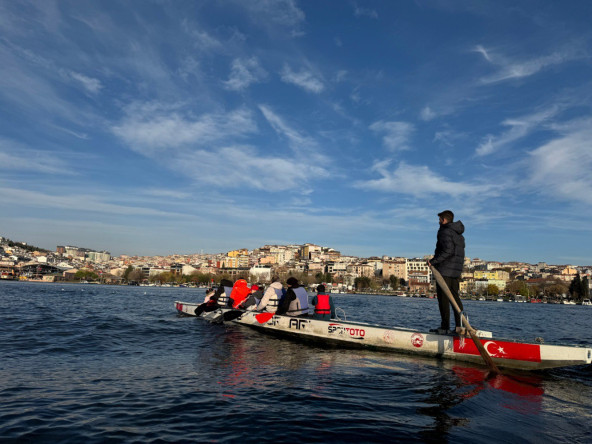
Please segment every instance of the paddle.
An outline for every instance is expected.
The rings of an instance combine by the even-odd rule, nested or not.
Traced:
[[[478,337],[477,332],[469,323],[465,316],[462,313],[451,292],[441,274],[436,270],[434,266],[429,265],[432,272],[438,284],[443,290],[455,310],[461,317],[462,321],[469,333],[482,358],[490,369],[491,372],[498,374],[500,372]]]
[[[223,320],[226,322],[236,319],[241,316],[245,312],[242,310],[232,310],[230,311],[224,312],[223,316]]]
[[[276,314],[272,312],[264,312],[255,316],[255,317],[260,324],[266,323],[269,320]]]

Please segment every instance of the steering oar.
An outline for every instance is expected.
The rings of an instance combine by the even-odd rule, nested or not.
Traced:
[[[462,322],[468,331],[481,356],[492,373],[499,374],[500,372],[496,365],[481,342],[477,334],[477,331],[471,326],[459,307],[451,292],[439,271],[435,269],[435,267],[430,264],[430,268],[439,286],[441,287],[448,298],[454,309],[461,317]]]

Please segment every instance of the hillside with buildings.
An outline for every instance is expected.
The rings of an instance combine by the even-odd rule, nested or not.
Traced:
[[[113,257],[107,252],[72,246],[57,246],[55,252],[32,248],[25,243],[19,243],[0,237],[0,278],[7,280],[92,282],[112,284],[171,285],[210,285],[224,278],[237,279],[242,277],[252,282],[267,283],[275,273],[284,279],[293,275],[309,287],[322,282],[335,292],[360,291],[415,295],[428,295],[434,291],[434,281],[427,265],[428,256],[421,258],[391,257],[387,256],[363,258],[345,255],[331,248],[312,244],[294,245],[266,245],[253,250],[239,249],[223,253],[157,256],[134,256],[124,255]],[[479,295],[490,299],[510,294],[534,301],[546,299],[555,300],[586,298],[589,293],[592,274],[592,266],[550,265],[545,263],[499,262],[465,258],[465,269],[462,277],[461,292],[467,295]],[[575,279],[588,289],[575,294],[570,293],[570,286]]]

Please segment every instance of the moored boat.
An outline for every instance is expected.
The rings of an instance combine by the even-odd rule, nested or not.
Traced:
[[[444,335],[403,328],[387,327],[374,324],[336,320],[324,321],[301,317],[280,316],[272,313],[244,312],[226,309],[218,310],[228,319],[235,316],[225,316],[224,313],[232,312],[237,315],[232,322],[250,327],[266,333],[292,338],[346,347],[358,347],[437,357],[482,364],[483,360],[476,346],[470,338],[454,334]],[[535,370],[588,364],[592,363],[592,348],[523,343],[493,338],[491,332],[477,331],[481,342],[498,367],[527,370]],[[195,316],[191,311],[191,304],[175,302],[178,313]]]

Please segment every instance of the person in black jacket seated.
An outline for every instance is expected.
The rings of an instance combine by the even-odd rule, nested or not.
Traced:
[[[228,303],[231,290],[233,286],[233,282],[226,279],[222,279],[219,286],[215,291],[214,294],[209,297],[209,300],[198,306],[195,310],[196,316],[200,316],[203,312],[210,312],[220,308],[228,307]],[[209,290],[206,294],[206,299],[208,298]]]
[[[440,227],[437,234],[437,241],[434,256],[428,263],[439,271],[451,292],[461,311],[463,310],[463,305],[459,296],[459,285],[464,263],[465,251],[465,241],[463,234],[465,229],[463,223],[459,221],[454,222],[454,213],[448,209],[438,214]],[[439,329],[429,330],[432,332],[443,334],[449,333],[450,321],[450,302],[447,296],[439,285],[437,285],[437,296],[441,318],[441,325]],[[454,311],[455,323],[456,327],[461,327],[461,319],[460,314]]]
[[[288,288],[284,297],[281,301],[276,312],[277,315],[296,316],[308,316],[308,295],[305,288],[299,285],[298,281],[295,277],[291,277],[286,281]]]

